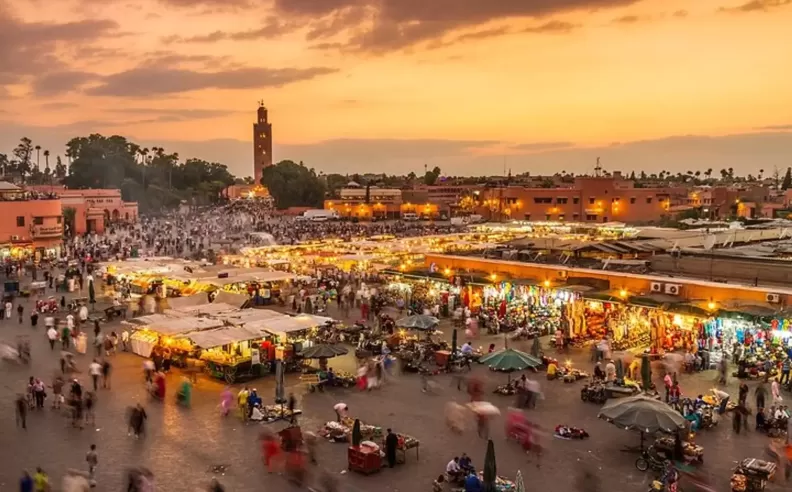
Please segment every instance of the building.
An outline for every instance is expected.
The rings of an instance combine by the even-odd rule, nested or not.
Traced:
[[[242,184],[240,185],[232,185],[226,188],[225,193],[226,197],[230,200],[245,199],[253,199],[257,198],[264,199],[272,199],[268,189],[260,184]]]
[[[96,233],[100,234],[104,232],[107,224],[114,222],[136,222],[138,218],[138,204],[134,202],[127,202],[122,199],[120,189],[68,189],[62,186],[31,186],[26,189],[40,193],[50,193],[58,196],[63,209],[61,213],[66,219],[64,225],[70,233],[75,234]]]
[[[24,190],[8,182],[0,182],[0,256],[4,259],[9,257],[18,258],[28,255],[50,255],[54,256],[59,254],[64,230],[61,201],[55,194]]]
[[[643,222],[648,223],[657,221],[670,215],[669,208],[675,203],[687,201],[687,188],[635,188],[633,181],[623,179],[618,172],[606,177],[577,177],[568,188],[531,188],[511,186],[487,188],[479,193],[475,209],[477,213],[491,220],[513,219],[522,220],[545,221],[598,222],[623,222],[630,223]]]
[[[273,162],[272,150],[273,146],[272,137],[272,125],[268,120],[268,110],[261,101],[257,113],[257,120],[253,127],[254,164],[253,171],[253,178],[255,183],[260,184],[264,168],[274,165]]]

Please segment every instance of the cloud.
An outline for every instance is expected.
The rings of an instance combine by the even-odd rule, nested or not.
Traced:
[[[632,24],[640,22],[644,18],[634,15],[627,15],[620,17],[616,18],[611,21],[612,23],[621,24]]]
[[[229,32],[225,31],[216,31],[206,34],[186,37],[178,36],[169,36],[162,39],[165,44],[180,43],[211,43],[228,40],[233,41],[252,41],[262,39],[273,39],[293,31],[299,27],[295,24],[286,22],[282,22],[276,17],[270,15],[265,21],[261,28],[249,30]]]
[[[792,4],[792,0],[752,0],[748,2],[734,7],[723,7],[719,11],[736,13],[745,12],[768,11]]]
[[[494,37],[498,37],[509,33],[512,31],[507,27],[503,26],[503,27],[492,28],[463,34],[456,38],[455,42],[461,42],[475,40],[479,40]]]
[[[347,49],[377,53],[403,49],[419,43],[438,40],[455,31],[475,27],[498,20],[516,18],[530,18],[537,19],[564,12],[633,5],[640,0],[501,0],[488,2],[479,0],[275,0],[275,11],[288,17],[301,19],[310,25],[325,23],[330,19],[335,19],[333,33],[348,32]]]
[[[573,142],[563,141],[557,141],[555,142],[539,142],[520,144],[509,147],[513,150],[520,151],[531,151],[538,152],[542,151],[566,149],[576,146]]]
[[[785,125],[773,125],[758,127],[757,130],[762,131],[792,131],[792,124],[787,124]]]
[[[100,85],[90,88],[86,93],[97,96],[143,97],[209,89],[247,89],[267,87],[278,87],[336,72],[336,69],[323,67],[270,69],[262,68],[245,68],[219,72],[197,71],[185,69],[173,69],[157,66],[150,67],[144,66],[103,77]]]
[[[187,121],[199,119],[208,119],[222,117],[240,113],[241,111],[221,109],[168,109],[156,108],[134,107],[116,107],[109,110],[110,112],[120,114],[156,116],[161,121],[165,120],[173,122],[182,121]]]
[[[73,91],[96,79],[98,75],[80,71],[70,71],[65,71],[48,73],[36,78],[32,85],[32,89],[37,96],[52,96]]]
[[[688,11],[684,10],[678,10],[672,13],[672,17],[679,18],[684,18],[688,16]]]
[[[46,111],[59,111],[63,110],[72,109],[78,107],[78,104],[69,102],[52,102],[48,103],[40,104],[39,108]]]
[[[525,28],[524,32],[531,33],[557,33],[559,34],[568,33],[581,27],[581,24],[575,24],[563,21],[553,20],[544,24],[534,27]]]
[[[85,46],[117,33],[118,24],[112,20],[92,19],[64,23],[42,22],[28,22],[14,17],[2,9],[0,4],[0,83],[18,82],[26,76],[52,71],[61,71],[67,69],[57,55],[59,46],[65,44],[71,47]]]

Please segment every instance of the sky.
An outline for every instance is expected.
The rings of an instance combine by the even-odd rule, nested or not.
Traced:
[[[252,125],[259,100],[267,106],[273,127],[275,160],[293,159],[323,172],[405,174],[439,166],[445,175],[496,175],[507,169],[515,173],[592,172],[598,156],[606,170],[659,172],[733,168],[741,174],[786,170],[792,161],[792,0],[136,0],[0,0],[0,153],[8,153],[23,135],[59,156],[69,138],[95,133],[123,135],[145,146],[162,146],[183,156],[223,162],[238,176],[252,175]]]

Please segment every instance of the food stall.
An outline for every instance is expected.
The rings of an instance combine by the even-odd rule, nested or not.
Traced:
[[[259,351],[259,345],[256,341],[262,338],[262,334],[256,330],[249,329],[244,326],[225,326],[203,331],[189,332],[178,337],[189,340],[196,348],[200,349],[199,359],[205,362],[205,372],[215,378],[224,380],[231,385],[243,379],[260,377],[271,372],[269,363],[266,359],[262,360]]]

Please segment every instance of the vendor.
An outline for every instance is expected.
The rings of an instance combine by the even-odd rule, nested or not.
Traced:
[[[465,473],[474,471],[474,467],[472,465],[472,461],[470,457],[465,453],[463,453],[459,461],[459,466],[462,471],[467,472]]]
[[[594,371],[594,379],[597,380],[604,380],[605,378],[605,373],[602,368],[601,366],[601,362],[597,361]]]
[[[455,457],[450,461],[449,461],[446,467],[446,473],[448,476],[450,481],[456,481],[464,477],[465,473],[461,468],[459,463],[460,459],[459,457]]]
[[[464,492],[482,492],[482,487],[481,481],[475,473],[471,472],[465,480]]]
[[[470,342],[468,340],[461,348],[461,353],[466,356],[468,356],[472,354],[474,350]]]

